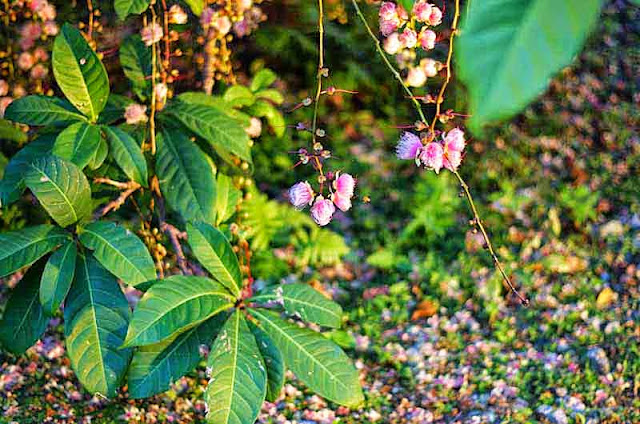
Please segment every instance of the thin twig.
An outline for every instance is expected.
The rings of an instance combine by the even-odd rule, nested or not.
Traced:
[[[92,38],[92,36],[94,24],[94,13],[93,9],[92,0],[87,0],[87,6],[89,14],[88,25],[87,35],[90,41]]]
[[[141,187],[139,183],[132,181],[124,183],[105,178],[95,178],[93,182],[98,183],[107,184],[118,188],[124,191],[115,199],[108,203],[95,214],[96,218],[99,218],[105,215],[111,211],[115,211],[121,207],[131,195]]]
[[[168,73],[171,69],[170,61],[171,55],[170,49],[169,26],[169,21],[168,10],[166,0],[161,0],[161,3],[163,11],[163,25],[164,23],[163,39],[165,47],[164,56],[164,60],[162,63],[163,72],[161,74],[162,82],[166,84],[167,80]]]
[[[322,81],[324,70],[324,27],[323,20],[324,16],[323,9],[323,0],[318,0],[318,12],[319,16],[318,20],[319,44],[319,57],[317,73],[317,88],[316,92],[312,125],[312,137],[313,145],[315,145],[316,141],[317,120],[320,96],[322,91]]]
[[[186,257],[185,257],[180,241],[186,239],[187,236],[185,232],[182,232],[174,226],[164,221],[160,222],[160,228],[168,237],[171,243],[173,248],[176,255],[178,265],[182,272],[186,275],[191,275],[192,273],[188,266]]]
[[[155,118],[156,108],[156,89],[157,61],[157,44],[153,42],[152,47],[152,80],[151,103],[151,110],[149,122],[150,137],[151,149],[151,154],[155,156],[156,150]],[[155,28],[156,22],[156,13],[153,5],[151,5],[149,9],[150,9],[152,16],[152,27]]]

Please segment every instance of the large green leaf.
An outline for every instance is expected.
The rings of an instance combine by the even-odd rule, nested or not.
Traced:
[[[162,132],[157,138],[158,148],[156,170],[159,180],[160,188],[170,207],[182,215],[185,220],[199,220],[211,222],[215,219],[215,208],[216,190],[214,170],[202,150],[182,133],[176,130]]]
[[[66,345],[71,364],[79,380],[90,393],[98,393],[107,397],[114,397],[128,366],[131,355],[131,349],[121,349],[130,316],[128,303],[115,278],[92,257],[79,255],[74,281],[65,304],[64,316]]]
[[[88,181],[80,169],[74,164],[56,156],[51,155],[39,159],[33,162],[27,172],[25,179],[25,184],[33,193],[47,212],[60,226],[64,227],[73,224],[91,214],[91,192]]]
[[[126,38],[122,43],[120,50],[120,62],[125,74],[132,84],[132,88],[135,94],[143,100],[147,98],[151,89],[151,79],[149,77],[152,72],[152,59],[150,47],[146,46],[139,35],[135,34]]]
[[[53,48],[52,63],[55,78],[62,91],[70,102],[93,122],[95,122],[106,103],[109,95],[109,82],[107,73],[104,66],[80,32],[70,24],[66,23],[62,27],[60,33],[55,39]]]
[[[109,142],[111,154],[118,165],[130,179],[140,184],[147,188],[147,163],[140,147],[133,137],[121,129],[116,127],[110,127],[103,127]]]
[[[9,297],[0,325],[0,342],[5,349],[15,354],[21,354],[34,344],[42,335],[46,328],[48,320],[38,299],[39,280],[44,266],[44,260],[29,268]]]
[[[42,136],[30,142],[15,155],[11,159],[5,168],[3,178],[0,182],[0,206],[5,206],[17,200],[25,188],[25,184],[24,179],[26,174],[25,169],[28,169],[33,162],[44,156],[51,154],[52,149],[55,138],[55,134],[47,134],[46,136]]]
[[[178,100],[188,104],[197,104],[215,108],[219,111],[234,119],[238,124],[244,128],[249,126],[251,117],[237,109],[234,108],[220,96],[208,95],[202,92],[185,92],[177,96]]]
[[[205,400],[208,406],[207,421],[214,424],[254,424],[266,395],[266,383],[267,377],[261,353],[241,311],[236,310],[227,321],[214,342],[208,360],[208,369],[210,373],[210,378],[205,395]]]
[[[195,103],[187,103],[183,101],[178,101],[171,104],[164,112],[181,122],[185,127],[211,144],[216,151],[233,154],[246,161],[251,163],[251,157],[249,143],[249,138],[243,128],[238,121],[232,118],[217,108]]]
[[[288,313],[300,317],[302,320],[333,328],[337,328],[341,326],[342,308],[338,304],[330,300],[307,284],[296,283],[280,285],[272,289],[267,293],[255,296],[250,300],[258,302],[274,302],[282,304]]]
[[[41,276],[39,298],[44,310],[48,315],[52,315],[60,307],[67,295],[72,283],[74,277],[76,265],[77,252],[75,243],[70,241],[64,245],[51,255]]]
[[[193,327],[215,315],[233,306],[235,300],[222,285],[210,279],[201,277],[175,275],[155,282],[140,300],[134,312],[124,346],[142,346],[160,342],[176,334]]]
[[[209,346],[229,315],[225,313],[220,313],[201,324],[163,342],[140,347],[134,353],[127,377],[129,393],[132,398],[145,398],[168,390],[171,384],[193,369],[201,361],[200,350],[201,345]]]
[[[227,102],[231,107],[238,108],[252,105],[255,101],[255,97],[251,90],[245,86],[241,85],[233,85],[226,90],[223,96],[223,100]]]
[[[101,139],[100,129],[96,126],[88,123],[80,122],[71,125],[62,131],[56,139],[53,149],[53,154],[62,158],[70,161],[82,169],[87,165],[95,155],[98,149]]]
[[[216,225],[218,226],[230,218],[235,214],[237,205],[243,193],[233,185],[232,179],[228,176],[218,172],[216,186],[217,195],[216,202]]]
[[[132,13],[138,15],[145,11],[149,6],[149,0],[115,0],[114,7],[119,18],[123,20]]]
[[[285,370],[284,360],[280,351],[268,335],[260,328],[251,322],[249,322],[249,326],[255,338],[265,364],[267,373],[267,388],[266,399],[271,402],[275,402],[279,397],[284,384]]]
[[[86,118],[81,114],[67,101],[63,99],[39,95],[31,95],[14,100],[7,108],[4,117],[9,120],[24,124],[37,126],[56,125],[62,126],[71,123],[81,121],[86,121]]]
[[[274,72],[266,68],[262,69],[256,73],[252,80],[250,87],[251,91],[255,92],[259,90],[265,89],[275,82],[277,77]]]
[[[132,232],[111,222],[103,221],[96,221],[78,229],[79,241],[85,246],[94,251],[93,255],[106,269],[126,283],[135,286],[157,278],[154,263],[144,243]]]
[[[57,246],[71,239],[70,235],[59,228],[52,225],[39,225],[18,230],[0,233],[0,263],[0,277],[5,276],[17,271],[21,268],[31,264],[52,250]]]
[[[200,262],[212,275],[217,280],[227,288],[236,296],[240,293],[240,289],[242,285],[242,278],[237,257],[233,251],[232,247],[224,234],[214,227],[206,223],[201,222],[187,223],[187,232],[189,244],[194,254]]]
[[[107,157],[109,152],[109,148],[106,140],[101,137],[98,148],[95,153],[95,154],[91,159],[88,165],[88,169],[94,170],[98,168],[103,164]]]
[[[329,340],[315,332],[284,320],[272,312],[261,310],[251,309],[250,313],[257,318],[264,329],[282,353],[286,364],[295,374],[301,380],[311,389],[320,395],[337,403],[351,407],[357,407],[364,399],[359,382],[358,373],[347,356],[339,347]]]
[[[486,0],[472,3],[456,47],[458,76],[467,84],[469,90],[471,114],[470,125],[476,131],[487,122],[508,118],[521,110],[540,93],[544,90],[553,74],[563,67],[569,64],[581,47],[600,10],[602,0]]]

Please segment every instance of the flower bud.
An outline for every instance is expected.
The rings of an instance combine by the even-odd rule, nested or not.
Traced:
[[[338,172],[337,177],[334,181],[334,188],[341,196],[352,197],[354,193],[354,190],[356,182],[354,178],[350,174],[344,173],[346,174],[339,174]]]
[[[423,71],[427,77],[432,77],[436,76],[439,71],[439,62],[436,61],[430,58],[425,58],[420,61],[420,67]]]
[[[409,28],[405,28],[405,29],[401,35],[399,36],[399,40],[405,48],[409,48],[410,49],[416,46],[417,42],[417,35],[415,31]]]
[[[411,160],[415,159],[418,152],[422,145],[420,138],[414,134],[409,132],[404,132],[401,137],[396,148],[396,154],[399,159],[407,160]]]
[[[429,21],[428,23],[433,26],[435,26],[439,25],[442,21],[442,12],[438,7],[434,6],[431,9],[431,13],[429,17]]]
[[[345,212],[349,210],[352,206],[351,198],[352,197],[343,195],[338,192],[334,192],[331,198],[333,202],[341,211]]]
[[[332,217],[335,212],[335,207],[333,203],[329,200],[320,195],[316,199],[311,209],[311,215],[314,221],[320,226],[325,226],[331,221]]]
[[[456,151],[461,153],[465,149],[466,143],[464,136],[464,132],[458,128],[454,128],[446,134],[445,139],[444,137],[446,147],[448,151]]]
[[[400,42],[399,33],[393,32],[384,40],[383,45],[384,50],[389,54],[393,55],[399,52],[403,47],[401,40]]]
[[[443,166],[443,149],[440,143],[436,142],[429,142],[426,146],[422,148],[420,153],[419,158],[422,164],[429,169],[434,170],[437,174]]]
[[[146,106],[134,103],[127,106],[125,110],[124,117],[126,120],[127,124],[135,124],[139,123],[146,122],[148,119],[146,115]]]
[[[449,150],[445,156],[443,161],[444,167],[453,172],[457,170],[461,163],[462,159],[462,153],[454,150]]]
[[[150,46],[158,42],[162,39],[163,35],[163,29],[159,24],[155,23],[151,23],[143,28],[140,33],[142,40],[145,44],[145,45]]]
[[[407,84],[413,87],[421,87],[426,83],[427,77],[424,70],[420,67],[414,67],[409,70],[407,77]]]
[[[418,36],[418,40],[421,46],[425,50],[432,50],[435,46],[436,36],[435,32],[425,27],[424,26]]]
[[[169,12],[169,22],[173,24],[185,24],[188,20],[188,15],[179,5],[175,4],[170,7]]]
[[[301,209],[313,202],[314,192],[312,188],[309,183],[305,181],[306,182],[299,182],[292,186],[289,190],[289,200],[294,207],[298,209]]]
[[[424,23],[428,22],[431,14],[432,5],[423,0],[419,0],[414,3],[412,11],[418,21]]]
[[[255,117],[251,117],[250,121],[250,125],[246,128],[245,129],[246,134],[251,138],[256,138],[260,136],[261,134],[262,128],[262,124],[260,119]]]

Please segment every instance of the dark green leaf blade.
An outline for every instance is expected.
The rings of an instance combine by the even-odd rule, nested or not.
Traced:
[[[146,100],[150,93],[151,87],[151,81],[150,77],[152,70],[151,48],[145,45],[140,36],[138,34],[127,37],[123,42],[120,49],[120,60],[124,73],[131,83],[134,92],[142,101]]]
[[[86,121],[86,118],[75,109],[72,104],[65,100],[57,98],[39,95],[31,95],[14,100],[7,108],[4,117],[9,120],[24,124],[38,126],[53,125],[62,126],[81,121]]]
[[[79,122],[71,125],[62,131],[56,139],[52,153],[75,164],[82,169],[87,165],[95,155],[99,146],[101,136],[99,127],[93,125],[88,123]]]
[[[124,20],[128,16],[132,14],[138,15],[145,11],[149,6],[149,0],[115,0],[114,7],[118,16],[120,20]]]
[[[265,364],[267,373],[267,388],[266,399],[270,402],[275,402],[279,397],[284,384],[285,372],[285,366],[282,354],[268,335],[261,329],[249,321],[249,326],[255,338]]]
[[[233,185],[232,179],[228,176],[218,172],[216,183],[217,198],[216,201],[216,227],[230,218],[235,214],[237,205],[243,193]]]
[[[73,281],[76,265],[77,252],[75,243],[68,242],[51,255],[47,262],[41,277],[39,297],[41,305],[43,306],[45,313],[51,316],[58,309],[65,299]]]
[[[110,127],[103,127],[110,145],[110,151],[115,161],[118,165],[131,180],[139,183],[144,187],[148,187],[147,180],[147,163],[140,147],[136,141],[127,133],[121,129],[116,127]]]
[[[31,264],[58,246],[71,239],[69,235],[64,231],[52,225],[39,225],[18,230],[0,233],[0,245],[2,248],[0,251],[0,277],[5,276],[17,271],[21,268]]]

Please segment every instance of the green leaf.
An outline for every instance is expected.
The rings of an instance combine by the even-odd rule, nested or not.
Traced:
[[[470,93],[471,127],[476,133],[486,123],[510,117],[519,112],[540,93],[544,90],[553,74],[570,63],[581,47],[600,10],[602,0],[490,0],[472,3],[456,47],[458,75],[467,85]]]
[[[94,155],[91,159],[88,165],[89,169],[94,170],[98,168],[103,164],[107,157],[109,152],[109,148],[107,143],[105,139],[101,136],[98,148]]]
[[[0,233],[0,245],[2,248],[0,251],[0,277],[11,274],[26,266],[30,265],[43,256],[52,250],[70,239],[69,234],[59,228],[52,225],[39,225],[18,230]]]
[[[138,15],[145,11],[149,6],[149,0],[115,0],[114,7],[119,18],[119,19],[123,20],[132,13]]]
[[[55,142],[52,153],[75,164],[82,169],[87,165],[95,155],[100,144],[101,136],[99,127],[88,123],[79,122],[69,126],[58,135]]]
[[[281,105],[284,101],[284,97],[281,92],[275,89],[265,89],[259,91],[255,93],[256,98],[261,99],[267,100],[277,105]]]
[[[185,220],[199,220],[211,222],[215,219],[215,208],[216,190],[214,170],[202,150],[185,135],[177,130],[163,132],[157,136],[158,151],[156,167],[160,188],[170,207],[182,215]]]
[[[50,216],[62,227],[73,224],[90,215],[91,211],[91,192],[88,181],[80,169],[72,163],[55,156],[48,156],[37,160],[32,163],[25,178],[25,184],[33,193]]]
[[[215,107],[206,106],[201,104],[186,103],[182,101],[178,101],[171,104],[164,112],[178,120],[188,129],[211,144],[214,149],[223,153],[231,153],[248,162],[251,162],[251,157],[249,143],[249,138],[245,132],[243,127],[235,120]]]
[[[58,309],[65,299],[73,281],[75,271],[77,254],[75,242],[68,242],[51,255],[47,262],[41,277],[39,297],[44,310],[48,315],[52,315]]]
[[[238,107],[238,108],[252,105],[255,101],[255,97],[253,93],[247,87],[240,85],[235,85],[228,88],[225,92],[223,96],[223,100],[227,102],[231,107]]]
[[[108,127],[103,127],[108,139],[111,153],[115,161],[118,165],[130,179],[140,184],[144,187],[148,186],[147,180],[148,176],[147,171],[147,163],[140,147],[133,137],[119,128],[115,127]]]
[[[110,93],[106,104],[98,119],[98,123],[103,124],[110,124],[116,121],[123,119],[125,111],[127,106],[134,102],[128,97],[112,93]]]
[[[25,188],[25,169],[28,169],[32,163],[42,157],[51,154],[55,138],[55,135],[42,136],[30,142],[15,155],[11,159],[5,169],[2,181],[0,181],[0,206],[5,206],[17,200]]]
[[[34,344],[42,335],[46,329],[48,320],[38,299],[39,280],[44,266],[44,260],[30,268],[25,274],[9,296],[0,325],[0,341],[5,349],[15,354],[21,354]]]
[[[235,214],[237,205],[243,193],[233,185],[232,179],[228,176],[218,172],[216,186],[217,197],[216,200],[216,227],[230,218]]]
[[[228,317],[228,314],[220,313],[201,324],[163,342],[140,347],[134,352],[127,378],[128,382],[129,394],[132,398],[145,398],[168,390],[171,384],[193,369],[200,361],[200,345],[209,346]]]
[[[206,223],[200,222],[194,223],[187,223],[187,234],[189,244],[195,256],[206,269],[211,273],[214,278],[231,291],[234,296],[238,296],[242,285],[242,278],[237,257],[233,251],[232,247],[224,234],[214,227]]]
[[[128,303],[115,278],[98,263],[92,256],[78,256],[74,281],[65,304],[64,314],[66,346],[72,367],[83,386],[91,393],[97,393],[110,398],[114,397],[128,366],[132,351],[120,348],[125,335],[130,316]]]
[[[359,382],[358,373],[345,353],[334,343],[309,329],[303,328],[282,319],[272,312],[261,310],[252,309],[248,312],[258,319],[264,331],[269,335],[284,357],[285,363],[301,381],[318,394],[339,404],[351,407],[357,407],[364,399]]]
[[[205,395],[205,400],[208,406],[207,422],[217,424],[254,424],[266,395],[266,383],[267,377],[262,357],[255,340],[241,312],[236,310],[227,321],[214,342],[208,360],[208,367],[210,378]]]
[[[253,116],[266,118],[269,125],[276,135],[278,137],[282,137],[286,129],[286,124],[282,115],[278,109],[273,106],[270,102],[263,100],[258,100],[252,106],[247,109],[247,112]]]
[[[274,83],[277,77],[274,72],[267,68],[263,68],[254,76],[249,89],[253,92],[269,87],[270,85]]]
[[[53,70],[56,81],[67,98],[73,105],[94,123],[106,104],[109,94],[109,80],[104,66],[80,32],[70,24],[66,23],[62,27],[60,33],[55,39],[53,49],[52,62]]]
[[[79,229],[79,240],[85,246],[94,251],[93,255],[106,269],[126,283],[135,286],[157,278],[154,263],[144,243],[133,233],[126,229],[111,222],[103,221],[96,221]]]
[[[332,328],[337,328],[341,326],[342,312],[342,308],[336,303],[326,297],[308,285],[300,283],[279,285],[265,294],[255,296],[250,300],[258,302],[274,302],[282,304],[288,313],[296,316],[305,321]]]
[[[123,41],[120,50],[120,62],[126,76],[130,81],[134,92],[143,102],[148,97],[151,89],[151,79],[149,77],[152,72],[152,60],[151,49],[142,40],[140,35],[136,34],[128,37]]]
[[[251,117],[248,115],[238,110],[233,108],[224,100],[218,96],[208,95],[201,92],[186,92],[179,95],[177,99],[182,102],[190,104],[197,104],[215,108],[219,111],[234,119],[238,124],[244,128],[249,126]]]
[[[86,121],[86,118],[81,114],[66,100],[57,98],[39,95],[31,95],[14,100],[7,108],[4,117],[9,120],[20,123],[29,125],[40,126],[51,125],[62,126],[79,121]]]
[[[185,0],[185,2],[189,7],[195,16],[200,16],[205,6],[205,1],[203,0]]]
[[[12,123],[4,119],[0,119],[0,140],[13,141],[20,144],[25,143],[28,139],[27,134],[15,125]]]
[[[284,360],[281,353],[268,335],[261,329],[251,322],[249,322],[249,326],[255,338],[266,367],[267,373],[267,388],[266,399],[270,402],[275,402],[279,397],[284,384],[285,370]]]
[[[123,346],[142,346],[160,342],[170,337],[174,334],[182,332],[233,306],[235,300],[222,285],[210,279],[202,277],[174,275],[154,283],[140,300],[134,312],[125,342]]]

